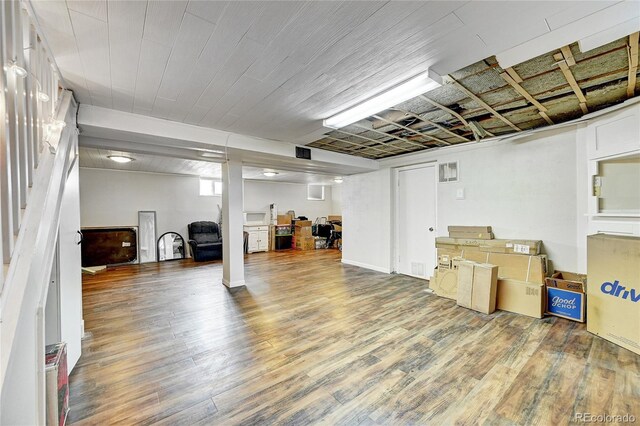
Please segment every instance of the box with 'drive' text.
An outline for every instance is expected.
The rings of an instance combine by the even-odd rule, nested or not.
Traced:
[[[587,288],[587,330],[640,355],[640,238],[636,237],[601,234],[588,236],[587,247],[587,264],[589,284]]]

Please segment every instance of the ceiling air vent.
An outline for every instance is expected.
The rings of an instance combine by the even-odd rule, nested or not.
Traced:
[[[296,148],[296,158],[300,158],[304,159],[311,160],[311,151],[309,148],[297,147]]]
[[[439,183],[454,182],[458,182],[458,162],[457,162],[441,163],[439,165]]]

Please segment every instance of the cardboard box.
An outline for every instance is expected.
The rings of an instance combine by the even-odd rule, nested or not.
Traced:
[[[444,269],[451,269],[452,265],[452,256],[448,255],[438,255],[438,263],[437,268],[441,270]]]
[[[327,217],[327,221],[331,222],[333,221],[337,221],[342,222],[342,216],[340,215],[330,215]]]
[[[457,295],[456,299],[459,306],[471,309],[472,302],[473,279],[476,262],[468,261],[463,261],[459,263],[458,270]]]
[[[472,302],[471,309],[487,314],[493,313],[496,309],[496,298],[497,288],[498,268],[496,265],[486,264],[475,264],[473,279]]]
[[[313,237],[309,238],[302,238],[296,237],[295,248],[297,250],[315,250],[316,246],[315,245],[315,240]]]
[[[492,233],[492,226],[448,226],[448,233],[454,232],[473,233]]]
[[[589,283],[587,287],[587,330],[640,355],[640,237],[621,236],[598,234],[587,237],[587,264]]]
[[[296,220],[295,219],[294,224],[296,227],[311,227],[313,224],[313,222],[308,220]]]
[[[458,285],[458,273],[457,269],[434,269],[434,275],[430,281],[429,286],[434,292],[438,296],[456,300]]]
[[[516,280],[499,278],[497,282],[497,296],[496,305],[497,309],[511,312],[528,316],[535,318],[543,318],[545,310],[545,284],[528,283]]]
[[[460,261],[458,267],[458,281],[457,304],[461,306],[487,314],[495,312],[496,302],[498,267],[490,264],[467,261]]]
[[[282,215],[278,215],[277,218],[277,224],[280,225],[290,225],[292,221],[293,217],[293,216],[289,214],[286,214]]]
[[[533,283],[543,284],[547,275],[547,259],[546,255],[530,256],[511,254],[491,253],[487,253],[487,258],[486,262],[495,265],[499,266],[498,275],[502,278],[506,278]]]
[[[585,294],[582,292],[576,292],[560,288],[546,286],[546,313],[552,315],[580,322],[585,322]]]
[[[436,237],[436,248],[441,249],[446,249],[460,251],[472,249],[478,251],[493,253],[513,254],[536,255],[540,254],[542,246],[542,241],[538,240],[495,239],[491,240],[474,238],[466,238]]]
[[[312,234],[312,230],[311,226],[300,226],[296,225],[295,228],[295,235],[298,237],[305,238],[309,238],[313,236]]]
[[[587,285],[587,275],[555,270],[551,277],[547,277],[545,281],[547,286],[559,288],[567,290],[585,293]]]
[[[449,232],[449,237],[459,239],[472,239],[491,240],[495,238],[494,234],[490,232],[488,233],[461,232]]]

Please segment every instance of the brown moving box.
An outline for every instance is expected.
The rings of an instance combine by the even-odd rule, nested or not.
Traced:
[[[465,261],[460,261],[458,268],[458,285],[457,304],[486,314],[489,314],[495,311],[496,303],[497,279],[498,267],[494,265]]]
[[[296,237],[296,243],[295,248],[298,250],[315,250],[315,240],[313,237],[309,238],[304,238]]]
[[[464,238],[436,237],[436,248],[440,249],[459,250],[467,250],[471,249],[485,252],[496,253],[513,254],[536,255],[540,254],[542,245],[542,241],[538,240],[524,240],[502,239],[495,239],[491,240],[474,238]]]
[[[277,224],[280,225],[290,225],[292,221],[293,217],[294,216],[287,214],[283,214],[285,215],[278,215],[277,218]]]
[[[327,218],[327,219],[329,222],[336,221],[342,221],[342,216],[340,215],[329,215]]]
[[[498,268],[496,265],[486,264],[476,264],[474,271],[472,298],[472,308],[473,310],[487,314],[493,313],[496,309],[496,300],[497,286]]]
[[[521,281],[509,279],[499,278],[497,282],[497,309],[516,313],[536,318],[543,318],[545,309],[545,288],[544,284],[529,283]]]
[[[566,290],[581,292],[586,292],[587,282],[587,275],[574,273],[563,271],[554,271],[551,277],[547,277],[545,281],[547,286],[550,286]]]
[[[300,226],[296,225],[295,228],[295,233],[296,237],[307,238],[308,238],[312,237],[312,230],[311,226]]]
[[[313,224],[313,222],[308,220],[296,220],[295,222],[295,226],[298,227],[311,227]]]
[[[478,233],[458,232],[449,232],[449,237],[459,239],[472,239],[491,240],[495,238],[494,233]]]
[[[492,226],[448,226],[448,233],[454,232],[473,233],[492,233]]]
[[[587,264],[589,284],[587,288],[587,330],[640,355],[640,237],[620,236],[601,234],[588,236],[587,243]]]
[[[463,261],[459,263],[458,270],[458,281],[457,286],[458,288],[456,301],[458,305],[467,308],[471,309],[472,303],[473,277],[476,263],[471,261]]]

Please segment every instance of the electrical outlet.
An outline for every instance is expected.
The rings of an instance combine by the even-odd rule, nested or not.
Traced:
[[[458,188],[456,191],[456,199],[459,200],[464,200],[465,198],[465,192],[464,188]]]

